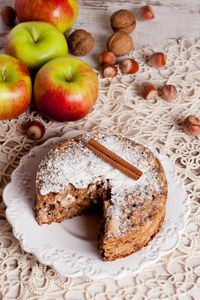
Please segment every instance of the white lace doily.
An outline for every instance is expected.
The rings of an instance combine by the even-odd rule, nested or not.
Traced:
[[[111,132],[119,132],[129,137],[134,137],[141,142],[154,146],[158,151],[168,156],[175,165],[178,173],[184,181],[186,190],[191,200],[191,211],[186,229],[182,235],[179,246],[170,254],[160,259],[159,262],[145,269],[135,276],[130,276],[117,280],[89,280],[85,278],[64,278],[55,273],[50,267],[40,264],[32,255],[25,252],[20,248],[19,243],[13,236],[11,228],[5,218],[5,205],[1,200],[0,209],[1,218],[0,223],[0,291],[3,299],[13,298],[18,299],[137,299],[199,299],[200,291],[200,235],[200,138],[187,136],[182,129],[182,121],[186,116],[193,114],[200,117],[200,40],[181,39],[175,44],[167,46],[165,50],[168,59],[165,67],[159,70],[154,69],[148,66],[145,59],[155,50],[150,47],[134,50],[129,55],[138,61],[140,68],[139,72],[134,75],[123,76],[120,72],[116,79],[103,79],[98,72],[100,87],[99,98],[92,111],[88,116],[80,121],[62,124],[49,121],[40,115],[33,103],[27,112],[15,119],[0,122],[1,150],[0,157],[1,171],[1,195],[5,186],[10,180],[10,175],[18,165],[21,158],[34,146],[53,136],[60,136],[67,131],[76,129],[85,130],[92,130],[99,129]],[[170,83],[176,86],[179,94],[178,99],[175,103],[167,103],[161,96],[160,91],[154,101],[143,100],[140,95],[140,83],[147,80],[153,81],[160,89],[164,83]],[[23,129],[23,124],[36,118],[46,125],[46,133],[43,139],[35,142],[27,138]]]

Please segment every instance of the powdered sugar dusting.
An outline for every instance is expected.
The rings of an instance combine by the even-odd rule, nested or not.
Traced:
[[[143,186],[143,189],[148,183],[148,165],[146,165],[145,156],[142,158],[136,147],[134,151],[124,147],[124,142],[118,140],[118,137],[114,135],[103,135],[103,137],[96,137],[96,140],[116,154],[140,169],[144,173],[138,181],[133,180],[112,166],[105,162],[85,146],[91,135],[86,134],[83,141],[79,141],[78,143],[67,144],[67,147],[61,150],[57,148],[51,151],[47,158],[42,163],[37,179],[42,184],[40,187],[40,194],[44,195],[53,192],[57,193],[61,192],[66,184],[71,183],[77,188],[87,188],[88,184],[104,178],[109,179],[113,188],[113,193],[117,194],[121,191],[127,189],[131,190],[135,189],[135,186]]]

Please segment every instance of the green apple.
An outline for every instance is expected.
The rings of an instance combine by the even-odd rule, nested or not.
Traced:
[[[80,59],[72,57],[66,57],[64,58],[58,58],[49,62],[40,69],[35,77],[34,86],[34,98],[38,108],[43,115],[52,120],[60,122],[75,121],[83,118],[90,112],[98,97],[98,77],[91,67]]]
[[[32,83],[29,71],[20,61],[9,55],[1,54],[0,57],[0,120],[4,120],[14,118],[18,116],[24,112],[28,107],[30,103],[32,94]]]
[[[54,58],[67,56],[68,52],[68,48],[67,43],[65,37],[61,31],[51,24],[44,22],[34,21],[36,22],[27,22],[21,23],[14,27],[9,33],[6,39],[5,46],[5,53],[11,55],[18,59],[32,72],[36,72],[40,68],[46,63]]]

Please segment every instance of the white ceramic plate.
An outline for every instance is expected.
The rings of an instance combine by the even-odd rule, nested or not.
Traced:
[[[48,151],[55,145],[69,137],[75,136],[84,131],[72,131],[60,137],[50,139],[42,145],[34,148],[28,155],[22,158],[18,167],[12,174],[11,181],[5,188],[3,194],[3,198],[7,207],[6,212],[7,219],[12,226],[14,235],[19,241],[22,248],[26,251],[33,254],[42,263],[52,267],[63,276],[70,277],[84,276],[93,279],[107,278],[118,279],[127,275],[133,275],[137,273],[142,269],[159,260],[160,257],[169,253],[175,249],[179,242],[181,234],[186,226],[187,218],[190,212],[189,203],[189,199],[186,193],[182,180],[177,176],[175,167],[172,163],[166,156],[158,154],[154,148],[149,147],[160,160],[166,173],[169,187],[169,195],[167,205],[166,217],[160,232],[156,236],[146,247],[126,258],[120,259],[113,262],[103,262],[101,257],[97,249],[97,243],[99,216],[93,213],[84,215],[65,221],[60,224],[56,223],[40,226],[36,222],[33,209],[35,205],[35,176],[38,165]]]

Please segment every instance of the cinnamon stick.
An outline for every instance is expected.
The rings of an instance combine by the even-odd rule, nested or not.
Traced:
[[[122,158],[105,147],[97,141],[92,138],[88,141],[88,142],[86,146],[97,155],[107,162],[108,163],[122,172],[128,176],[134,179],[134,180],[138,180],[141,176],[142,175],[142,171],[141,171],[126,161]]]

